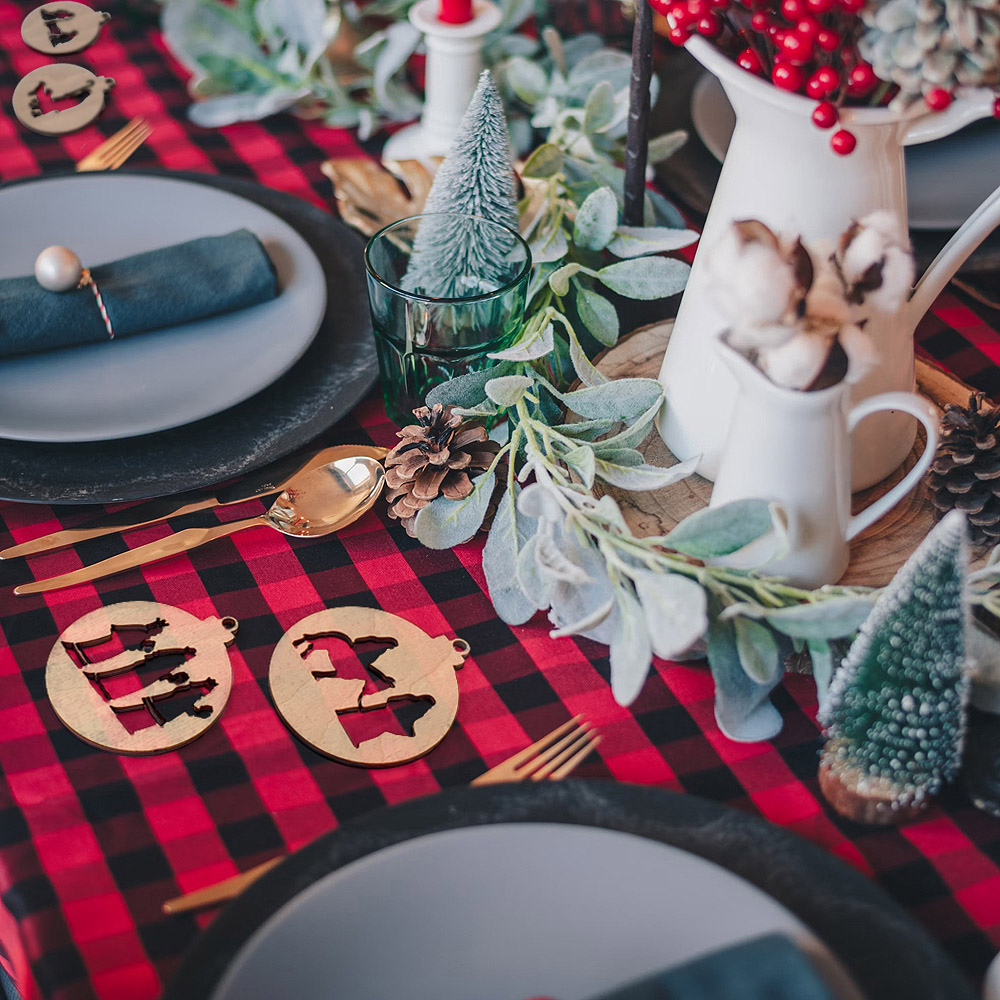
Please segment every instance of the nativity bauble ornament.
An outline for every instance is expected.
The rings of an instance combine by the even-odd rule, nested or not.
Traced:
[[[21,78],[14,90],[12,104],[15,115],[22,124],[33,131],[46,135],[62,135],[82,129],[93,122],[104,108],[107,95],[116,83],[112,78],[96,75],[84,67],[67,63],[45,65],[33,70]],[[38,93],[40,89],[54,102],[72,98],[80,99],[75,105],[43,111]]]
[[[79,52],[96,40],[103,25],[112,17],[109,13],[95,10],[74,0],[59,0],[59,2],[40,6],[26,15],[21,26],[21,37],[25,44],[39,52],[51,55],[61,55]]]
[[[88,613],[64,630],[49,655],[45,678],[50,703],[63,724],[83,740],[102,749],[129,755],[157,754],[181,747],[205,733],[219,718],[232,688],[232,669],[226,647],[234,641],[238,623],[232,617],[200,619],[173,606],[139,601],[117,604]]]
[[[323,610],[299,621],[283,635],[272,656],[268,677],[276,708],[288,726],[314,750],[344,763],[374,768],[410,762],[430,751],[444,738],[455,719],[459,697],[456,673],[470,650],[465,640],[430,636],[406,620],[379,610],[357,607],[345,607]],[[363,663],[360,654],[365,643],[387,647],[368,663]],[[402,710],[420,713],[412,722],[400,722]],[[356,724],[364,722],[366,735],[358,737]]]

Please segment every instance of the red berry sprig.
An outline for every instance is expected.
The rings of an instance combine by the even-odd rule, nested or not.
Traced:
[[[857,41],[862,29],[859,14],[867,0],[648,0],[652,7],[667,19],[670,41],[684,45],[694,33],[715,40],[723,51],[731,50],[739,67],[789,93],[800,93],[817,102],[811,116],[817,128],[830,130],[839,123],[841,106],[880,104],[894,92],[859,55]],[[846,156],[856,148],[857,138],[845,128],[839,128],[829,137],[832,150]],[[942,88],[934,88],[923,99],[934,110],[944,110],[951,102],[953,94]],[[995,111],[1000,118],[1000,99]]]

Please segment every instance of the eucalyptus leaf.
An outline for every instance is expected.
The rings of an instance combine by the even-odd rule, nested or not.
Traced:
[[[483,568],[491,602],[501,619],[509,624],[523,624],[534,615],[539,608],[525,593],[520,581],[518,568],[520,553],[537,530],[537,520],[518,512],[516,500],[521,488],[515,484],[513,494],[507,490],[503,491],[483,552]]]
[[[557,629],[569,629],[573,624],[581,625],[580,635],[601,643],[610,644],[620,615],[616,606],[603,618],[598,614],[615,595],[616,589],[611,582],[604,557],[596,547],[580,539],[575,531],[563,531],[559,540],[574,563],[580,567],[586,575],[586,582],[575,585],[556,581],[549,592],[550,610],[548,618]]]
[[[640,227],[618,226],[607,245],[607,249],[616,256],[623,258],[634,258],[650,254],[656,254],[678,250],[695,242],[699,237],[696,232],[685,229],[681,230],[662,227]]]
[[[644,203],[644,221],[651,226],[662,226],[680,229],[685,228],[686,222],[679,210],[660,193],[651,188],[647,188]]]
[[[574,227],[573,239],[575,244],[583,249],[597,251],[604,249],[612,238],[618,222],[618,202],[610,188],[601,187],[590,194],[579,208]]]
[[[502,68],[502,73],[507,84],[522,102],[530,106],[536,104],[545,94],[548,88],[548,80],[544,69],[536,63],[521,57],[513,57],[506,62]]]
[[[391,84],[394,76],[400,72],[416,49],[422,38],[421,33],[407,21],[397,21],[384,30],[385,44],[379,50],[376,58],[373,77],[373,90],[379,101],[399,118],[405,117],[415,104],[419,115],[419,104],[413,95],[392,88]]]
[[[664,546],[697,559],[705,559],[727,555],[737,551],[766,534],[773,527],[768,501],[755,499],[745,499],[714,507],[708,507],[689,515],[662,539]]]
[[[561,171],[563,164],[563,154],[559,147],[552,143],[543,143],[535,149],[526,161],[522,170],[522,176],[528,178],[547,178]]]
[[[575,305],[580,320],[592,336],[600,343],[606,346],[613,346],[618,340],[620,328],[617,312],[612,303],[596,292],[586,288],[581,285],[576,285]]]
[[[697,457],[667,468],[663,468],[644,464],[636,467],[628,467],[596,460],[596,476],[611,485],[634,491],[645,491],[659,489],[677,482],[693,473],[699,459]]]
[[[660,573],[647,570],[638,570],[631,573],[642,608],[654,653],[663,659],[672,659],[682,655],[704,636],[708,626],[706,592],[695,582],[677,573]]]
[[[616,434],[600,442],[601,447],[609,449],[613,448],[634,449],[645,440],[660,409],[660,403],[656,402],[647,411],[632,421],[622,430]]]
[[[489,354],[488,356],[493,359],[523,362],[534,360],[548,355],[554,349],[554,332],[552,322],[546,324],[533,336],[529,339],[519,341],[506,350]]]
[[[663,134],[650,139],[648,145],[647,157],[649,163],[654,164],[661,162],[667,159],[680,149],[686,143],[688,136],[685,130],[676,130],[669,133]]]
[[[605,440],[594,444],[590,449],[597,459],[605,463],[631,468],[642,466],[645,460],[641,452],[631,447],[621,447],[610,445]]]
[[[833,672],[833,655],[830,643],[824,640],[815,639],[808,642],[807,646],[812,664],[812,672],[817,692],[819,712],[824,713],[829,705],[829,687]]]
[[[771,630],[759,622],[750,619],[736,618],[733,623],[739,659],[744,670],[751,679],[761,684],[771,684],[780,677],[782,664],[780,658],[778,645]]]
[[[501,362],[491,368],[468,373],[436,386],[429,391],[425,398],[426,405],[431,406],[439,403],[443,405],[451,404],[466,407],[476,407],[487,399],[486,383],[498,377],[506,375],[517,367],[511,362]]]
[[[595,387],[589,387],[565,393],[550,389],[573,412],[585,418],[609,418],[617,420],[630,421],[662,400],[662,386],[656,380],[641,378],[629,378],[612,381]]]
[[[571,325],[566,324],[567,337],[569,344],[571,362],[578,377],[584,386],[592,387],[600,385],[609,381],[591,362],[579,341]]]
[[[582,634],[598,627],[608,618],[615,606],[615,598],[612,596],[592,611],[582,619],[556,629],[550,630],[550,638],[558,638],[567,637],[574,634]]]
[[[612,290],[626,297],[639,300],[654,300],[671,296],[683,290],[690,268],[686,263],[663,257],[642,257],[635,260],[624,261],[606,266],[596,273],[597,279]]]
[[[595,471],[595,453],[592,448],[584,446],[578,446],[564,455],[563,460],[579,477],[588,490],[593,486]]]
[[[528,245],[532,255],[532,261],[534,265],[557,262],[563,259],[569,251],[569,245],[565,235],[561,229],[555,229],[533,239]]]
[[[506,375],[493,378],[486,382],[485,387],[486,395],[500,407],[508,408],[516,405],[523,397],[526,390],[532,386],[533,382],[530,377],[522,375]]]
[[[758,684],[744,670],[739,656],[733,624],[717,615],[718,607],[710,606],[707,655],[715,686],[715,717],[721,731],[729,739],[739,742],[757,742],[771,739],[781,731],[782,717],[770,702],[769,695],[775,684]]]
[[[451,500],[441,496],[419,511],[414,522],[414,528],[417,538],[424,546],[434,549],[446,549],[470,540],[480,528],[487,512],[495,484],[495,472],[488,471],[473,479],[473,491],[467,498],[460,500]]]
[[[529,601],[537,611],[549,608],[551,601],[551,584],[540,574],[535,554],[537,535],[532,534],[525,541],[517,556],[516,580],[525,599]],[[522,623],[517,621],[508,621],[509,625]]]
[[[223,127],[241,121],[259,120],[293,107],[310,94],[308,88],[293,90],[276,88],[266,94],[250,93],[235,93],[212,98],[193,104],[188,113],[192,122],[200,127],[207,128]]]
[[[616,595],[618,614],[610,645],[610,662],[612,694],[619,705],[628,706],[638,697],[649,671],[652,658],[652,642],[647,628],[646,619],[639,601],[626,590],[619,590]]]
[[[871,611],[873,604],[873,598],[858,596],[847,596],[775,609],[755,604],[735,604],[728,607],[721,614],[726,619],[740,616],[764,620],[779,632],[794,639],[819,640],[847,637],[855,633]]]
[[[581,265],[575,262],[571,262],[561,267],[549,276],[548,283],[553,292],[558,296],[566,296],[569,292],[569,283],[570,279],[581,270]]]
[[[586,440],[592,440],[611,430],[618,422],[611,419],[597,419],[559,425],[554,429],[568,437]]]
[[[614,92],[628,87],[631,76],[631,57],[623,52],[607,49],[601,49],[583,58],[572,68],[567,79],[567,85],[570,93],[583,102],[596,85],[607,82]]]
[[[616,112],[615,93],[609,80],[602,80],[590,91],[585,102],[584,109],[583,130],[588,133],[597,132],[609,126],[613,122]]]

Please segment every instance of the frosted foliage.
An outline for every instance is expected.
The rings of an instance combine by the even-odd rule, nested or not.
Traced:
[[[476,216],[518,230],[515,181],[503,104],[489,71],[484,71],[463,119],[451,152],[439,168],[425,205],[424,213],[459,213]],[[473,227],[456,219],[424,219],[416,236],[404,284],[408,290],[436,297],[462,297],[496,290],[509,282],[510,266],[505,262],[515,243],[491,227]]]
[[[891,782],[900,804],[917,803],[954,777],[960,764],[964,737],[968,679],[966,675],[964,641],[966,622],[965,574],[967,555],[965,514],[954,510],[937,525],[879,598],[831,685],[829,705],[821,717],[829,739],[838,741],[834,769],[848,767],[862,775],[858,790],[864,790],[864,778]]]

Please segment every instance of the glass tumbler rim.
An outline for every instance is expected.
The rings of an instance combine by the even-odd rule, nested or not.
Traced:
[[[505,294],[522,282],[530,273],[533,263],[530,247],[519,232],[503,224],[472,213],[454,212],[433,212],[431,213],[419,213],[399,219],[382,227],[369,238],[364,250],[364,262],[368,275],[381,286],[396,294],[415,301],[439,304],[464,304],[487,301]],[[503,230],[515,237],[516,241],[522,245],[525,255],[523,266],[513,278],[495,290],[468,296],[449,297],[431,296],[406,290],[382,277],[375,268],[370,255],[371,250],[377,240],[386,233],[395,228],[422,218],[449,215],[484,222]]]

